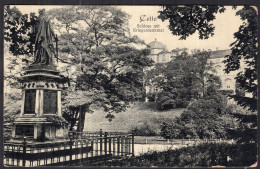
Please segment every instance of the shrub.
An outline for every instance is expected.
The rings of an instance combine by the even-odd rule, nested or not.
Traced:
[[[147,95],[146,95],[148,99],[149,102],[154,102],[155,101],[156,93],[147,93]]]
[[[105,163],[101,162],[93,164],[98,166],[102,165],[111,166],[124,166],[131,167],[135,166],[140,167],[149,167],[153,166],[164,167],[206,167],[217,166],[217,165],[230,167],[235,166],[239,166],[243,167],[245,166],[249,166],[255,163],[257,159],[256,152],[257,154],[257,149],[256,144],[233,144],[233,145],[225,143],[211,143],[207,144],[202,144],[197,146],[187,147],[182,148],[175,150],[170,150],[162,152],[148,152],[143,155],[131,158],[120,160],[113,160]]]
[[[202,98],[192,102],[187,108],[187,110],[182,113],[180,117],[176,117],[173,122],[164,122],[160,125],[161,131],[161,135],[165,138],[169,139],[176,138],[182,139],[197,138],[227,138],[227,125],[231,126],[232,121],[225,121],[222,119],[228,119],[228,114],[232,111],[232,107],[227,106],[226,96],[218,93],[212,96],[207,95]]]
[[[159,135],[160,131],[159,125],[155,123],[151,122],[143,121],[145,122],[140,123],[133,127],[132,128],[130,132],[131,133],[137,136],[154,136]]]
[[[184,93],[177,93],[174,88],[174,90],[170,91],[161,91],[158,95],[157,104],[158,102],[158,109],[161,110],[166,110],[178,108],[186,108],[188,106],[189,102],[188,96],[189,95],[185,96],[185,92],[181,90],[179,91],[178,92],[182,92],[181,91]]]

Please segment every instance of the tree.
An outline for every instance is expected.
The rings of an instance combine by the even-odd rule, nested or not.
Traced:
[[[204,51],[200,51],[198,50],[191,55],[189,55],[184,49],[182,52],[178,51],[175,53],[179,54],[172,59],[169,63],[163,64],[157,64],[154,68],[147,72],[147,81],[149,82],[158,88],[158,96],[157,101],[160,109],[168,109],[182,107],[186,107],[192,99],[196,99],[203,96],[205,92],[204,89],[207,87],[209,80],[217,85],[220,81],[218,77],[213,74],[214,70],[212,66],[208,61],[211,53]]]
[[[230,46],[232,51],[230,55],[226,56],[226,60],[223,62],[227,64],[225,69],[226,73],[240,69],[239,68],[243,58],[247,66],[245,70],[241,72],[237,75],[236,80],[240,87],[245,89],[245,92],[252,93],[253,97],[233,96],[233,97],[241,106],[246,107],[250,110],[255,111],[257,108],[257,72],[256,74],[257,62],[257,13],[254,8],[246,5],[235,13],[239,16],[243,22],[238,31],[234,35],[236,39]],[[214,30],[215,28],[212,22],[216,17],[214,16],[218,13],[221,13],[225,11],[225,6],[192,5],[182,6],[168,6],[166,4],[160,12],[159,18],[163,21],[169,20],[169,28],[173,35],[177,35],[180,36],[180,39],[184,39],[198,31],[200,39],[208,39],[209,37],[214,35]],[[232,7],[235,9],[237,7]]]
[[[144,42],[135,36],[130,36],[127,23],[129,16],[118,8],[105,6],[75,6],[51,10],[48,13],[54,23],[54,31],[58,34],[59,44],[59,58],[57,58],[61,71],[69,76],[71,85],[63,100],[63,105],[65,105],[65,112],[63,115],[71,124],[71,131],[76,124],[78,132],[84,130],[85,112],[92,112],[92,105],[97,104],[102,107],[107,114],[107,118],[111,119],[114,117],[113,113],[117,113],[126,109],[130,102],[137,100],[142,94],[143,67],[151,65],[152,61],[145,56],[149,54],[149,49],[143,49],[139,50],[135,46],[145,45]],[[12,45],[15,36],[6,35],[10,40]],[[30,32],[24,31],[21,36],[28,36]],[[17,22],[18,26],[23,25],[27,22]],[[28,43],[33,42],[33,38],[29,38]],[[27,24],[28,28],[24,30],[29,29],[31,25]],[[26,51],[28,51],[30,46],[27,46]],[[16,52],[10,48],[12,53]],[[6,32],[9,27],[8,22]],[[17,35],[17,30],[13,34]],[[18,46],[16,50],[20,50]]]
[[[234,33],[235,39],[237,40],[230,45],[232,51],[231,55],[227,56],[225,61],[226,65],[226,70],[225,68],[226,73],[236,70],[240,69],[240,63],[239,61],[243,60],[246,65],[245,69],[237,74],[236,80],[240,88],[244,89],[248,93],[252,93],[252,97],[248,97],[236,95],[233,97],[238,103],[240,105],[244,107],[248,107],[252,111],[258,110],[257,109],[257,64],[258,49],[257,44],[258,31],[257,22],[257,13],[253,7],[246,6],[237,12],[237,15],[239,15],[243,21],[243,24],[239,28],[238,32]]]
[[[133,46],[145,44],[137,37],[130,37],[127,23],[129,16],[125,13],[115,7],[97,6],[82,6],[78,7],[71,7],[68,9],[61,9],[48,12],[52,14],[57,21],[55,26],[59,28],[61,33],[60,40],[60,52],[67,58],[66,62],[73,63],[69,65],[75,68],[74,77],[74,87],[73,92],[65,97],[66,102],[69,108],[74,111],[73,115],[79,119],[77,130],[82,131],[84,127],[85,112],[92,112],[91,107],[92,104],[98,104],[108,113],[106,117],[110,119],[114,118],[113,114],[125,110],[129,103],[141,97],[142,91],[143,67],[148,66],[152,63],[146,56],[150,51],[146,49],[142,50],[138,50]],[[82,96],[80,104],[75,102],[74,92]],[[87,94],[83,96],[78,93]],[[62,32],[62,28],[67,31]],[[68,15],[68,10],[71,13]]]
[[[216,139],[217,138],[223,138],[225,139],[229,137],[229,128],[234,128],[238,126],[236,119],[232,118],[231,113],[233,111],[233,107],[227,104],[227,99],[225,95],[221,94],[221,92],[212,86],[210,85],[206,88],[204,97],[196,100],[191,103],[187,108],[180,116],[175,118],[172,122],[166,122],[162,123],[161,128],[161,135],[168,139],[187,139],[191,138],[195,139],[200,138],[198,139],[212,138]]]
[[[12,7],[12,9],[8,4],[6,7],[5,5],[4,16],[4,38],[5,42],[9,42],[10,44],[9,49],[11,53],[15,56],[27,55],[28,57],[32,57],[34,44],[35,34],[33,34],[31,30],[30,31],[31,26],[36,24],[37,21],[38,23],[38,17],[34,14],[36,13],[31,13],[29,17],[28,14],[22,14],[16,7]],[[28,60],[23,60],[26,61]]]

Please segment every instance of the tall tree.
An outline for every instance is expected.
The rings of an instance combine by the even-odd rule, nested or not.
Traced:
[[[214,70],[212,66],[208,61],[211,52],[201,51],[198,50],[191,55],[190,55],[184,50],[176,56],[168,63],[164,64],[157,64],[154,68],[147,72],[147,81],[158,88],[158,97],[157,101],[160,108],[165,109],[180,107],[186,107],[192,99],[196,99],[203,96],[205,92],[204,90],[209,84],[209,79],[214,83],[220,83],[220,79],[213,74]]]
[[[138,50],[133,46],[138,45],[144,45],[144,42],[135,36],[131,37],[128,28],[128,21],[129,17],[126,13],[115,7],[99,6],[82,6],[78,7],[70,7],[67,9],[62,9],[49,11],[49,14],[53,16],[56,23],[54,27],[60,32],[60,51],[61,55],[66,57],[66,62],[75,69],[72,81],[74,84],[73,92],[68,94],[65,98],[65,102],[68,108],[75,113],[69,113],[74,120],[74,124],[78,124],[76,129],[81,132],[84,127],[85,112],[91,112],[91,104],[98,104],[103,107],[105,112],[109,112],[106,117],[111,120],[114,116],[113,113],[123,111],[131,101],[135,101],[141,95],[142,91],[143,67],[151,64],[151,62],[146,56],[150,51],[146,49],[142,50]],[[75,99],[75,96],[82,99]],[[76,119],[80,120],[77,123]]]
[[[257,71],[256,73],[257,65],[257,12],[253,7],[245,6],[236,12],[236,15],[240,16],[240,17],[243,22],[238,31],[234,34],[236,41],[230,44],[232,51],[230,55],[226,56],[226,60],[224,62],[226,65],[225,71],[228,73],[232,71],[239,70],[241,62],[245,61],[246,66],[245,70],[237,74],[236,80],[240,87],[244,89],[247,93],[252,93],[253,97],[233,96],[234,99],[241,105],[248,108],[250,110],[255,111],[257,108]],[[193,5],[183,6],[166,6],[168,5],[162,7],[164,8],[159,12],[159,18],[163,21],[169,20],[169,28],[173,35],[177,35],[180,36],[180,39],[186,39],[188,36],[194,34],[197,30],[200,39],[208,39],[209,37],[214,35],[214,28],[213,22],[216,17],[216,14],[224,12],[226,10],[224,6]],[[237,7],[232,7],[235,9]]]
[[[139,98],[142,92],[143,67],[151,65],[152,61],[145,56],[150,53],[148,49],[145,49],[144,42],[135,36],[130,36],[128,28],[128,21],[129,17],[126,13],[115,7],[101,6],[72,6],[48,11],[48,15],[52,18],[54,30],[58,34],[59,44],[59,56],[58,60],[61,72],[69,74],[71,85],[63,100],[63,105],[65,105],[65,109],[64,117],[71,122],[71,130],[76,124],[78,132],[84,130],[85,112],[92,112],[91,108],[93,104],[97,104],[104,108],[104,111],[107,112],[107,118],[112,119],[115,113],[125,110],[129,103]],[[6,33],[7,40],[11,41],[11,45],[15,44],[15,39],[18,35],[22,37],[27,37],[26,43],[30,44],[34,42],[33,35],[28,31],[33,23],[25,25],[24,32],[19,32],[16,28],[13,32],[14,36]],[[28,18],[15,9],[20,15],[25,17],[25,21],[19,22],[15,21],[16,26],[19,27],[27,23]],[[13,22],[7,22],[5,31],[9,32],[12,26]],[[24,47],[24,51],[29,51],[33,45],[25,45],[21,42]],[[9,49],[13,54],[17,51],[21,50],[19,44],[15,50]],[[14,14],[10,11],[6,17],[7,21],[9,16]],[[135,47],[140,45],[143,49],[140,50]],[[26,52],[22,52],[18,55],[27,54]],[[8,10],[13,10],[13,8],[8,8]]]

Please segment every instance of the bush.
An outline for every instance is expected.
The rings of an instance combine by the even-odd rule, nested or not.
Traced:
[[[164,138],[169,139],[175,138],[179,139],[200,138],[200,139],[207,138],[227,138],[227,125],[231,126],[232,121],[225,121],[222,119],[227,119],[228,114],[231,111],[226,102],[226,96],[219,94],[214,94],[216,95],[206,96],[203,98],[193,102],[188,106],[187,110],[182,113],[180,117],[175,118],[173,122],[163,122],[160,127],[161,127],[161,134]]]
[[[156,94],[157,93],[147,93],[147,95],[146,95],[148,99],[149,102],[155,102]]]
[[[166,91],[168,92],[163,91],[158,94],[158,100],[157,98],[158,108],[160,110],[166,110],[178,108],[186,108],[188,105],[190,100],[189,99],[187,94],[186,96],[184,91],[181,90],[179,91],[178,92],[182,91],[184,93],[177,93],[177,91],[176,92],[175,89],[172,91]]]
[[[135,166],[140,167],[149,167],[153,166],[164,167],[206,167],[217,166],[217,165],[230,167],[233,166],[241,166],[239,167],[249,166],[255,163],[257,159],[257,148],[256,144],[243,144],[233,145],[225,143],[210,143],[208,144],[203,144],[196,146],[182,148],[175,150],[170,150],[163,152],[149,152],[143,155],[136,157],[120,160],[114,160],[106,163],[102,162],[97,163],[93,164],[98,166],[102,165],[111,166],[124,166],[131,167]]]
[[[160,134],[160,129],[158,124],[156,124],[156,122],[153,123],[154,120],[150,122],[145,121],[136,125],[137,126],[132,127],[131,131],[130,132],[130,133],[135,135],[138,136],[156,136]]]

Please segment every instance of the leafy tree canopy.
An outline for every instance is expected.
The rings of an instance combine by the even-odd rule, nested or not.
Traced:
[[[203,98],[193,101],[187,108],[187,110],[182,113],[180,117],[175,118],[172,122],[163,122],[161,126],[161,132],[162,136],[169,139],[176,138],[184,139],[194,138],[198,138],[203,139],[208,138],[223,138],[225,139],[229,137],[228,133],[230,128],[236,128],[238,125],[237,119],[231,116],[233,110],[232,106],[228,105],[226,96],[221,94],[218,90],[215,89],[214,92],[206,92]]]
[[[202,51],[197,51],[190,55],[184,50],[183,50],[169,62],[164,64],[156,64],[154,68],[153,68],[147,72],[147,83],[154,86],[158,89],[158,96],[157,101],[161,109],[167,109],[179,107],[186,107],[192,99],[196,99],[205,94],[205,89],[210,85],[215,85],[215,87],[219,87],[221,84],[219,77],[214,75],[214,70],[210,63],[207,62],[210,56],[210,52]]]

